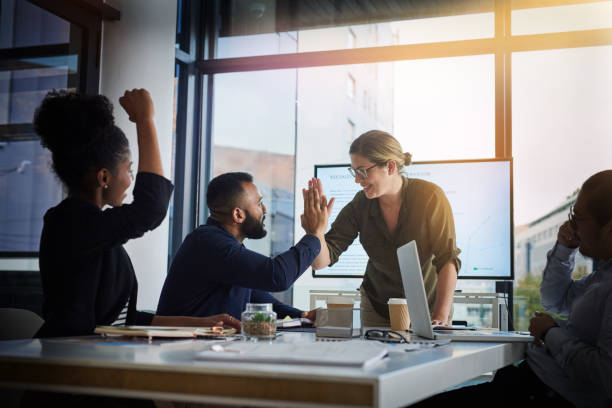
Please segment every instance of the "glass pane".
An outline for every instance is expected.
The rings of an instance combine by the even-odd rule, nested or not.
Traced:
[[[51,157],[49,151],[41,147],[39,140],[30,140],[15,142],[0,141],[0,208],[0,252],[37,252],[42,228],[42,217],[49,207],[58,203],[62,198],[62,190],[49,165]]]
[[[76,89],[68,86],[70,76],[77,73],[66,66],[60,66],[51,68],[29,69],[6,71],[0,71],[0,78],[2,78],[2,85],[0,85],[0,124],[30,124],[33,119],[34,112],[48,91],[55,89],[67,89],[74,90]],[[31,137],[38,137],[34,135]]]
[[[495,156],[494,105],[494,55],[489,55],[397,62],[394,74],[395,82],[394,131],[396,136],[405,148],[412,153],[414,161],[489,158]]]
[[[0,9],[0,48],[9,48],[37,46],[55,44],[65,44],[69,42],[70,38],[70,23],[36,6],[25,0],[3,0]]]
[[[176,167],[177,151],[176,147],[177,143],[177,116],[185,113],[179,112],[178,108],[179,92],[179,86],[183,72],[183,65],[175,63],[174,87],[173,98],[173,110],[172,133],[171,167],[171,179],[176,186],[176,180],[175,171]],[[174,233],[173,229],[175,220],[174,209],[175,208],[174,201],[174,193],[171,197],[168,210],[169,226],[169,264],[170,264],[175,253],[178,248],[174,248],[174,241],[173,239]],[[184,137],[186,135],[181,134],[180,137]]]
[[[433,5],[422,2],[369,2],[367,6],[358,2],[329,1],[307,2],[303,1],[293,2],[289,8],[282,2],[271,1],[261,2],[235,0],[222,3],[216,58],[223,58],[370,47],[487,38],[494,37],[493,1],[470,1],[459,4]]]
[[[177,0],[177,12],[176,31],[175,48],[180,49],[188,53],[190,52],[189,46],[190,40],[190,27],[191,1],[189,0]]]
[[[515,239],[515,309],[520,330],[525,330],[535,310],[542,310],[539,301],[539,284],[546,261],[546,254],[554,244],[559,226],[567,219],[568,207],[575,201],[577,190],[587,178],[598,171],[611,168],[609,153],[612,148],[612,79],[609,74],[612,69],[612,46],[516,53],[512,59],[513,155],[515,159],[514,199]],[[574,273],[580,276],[591,272],[592,261],[578,256]]]
[[[267,210],[265,225],[268,232],[265,238],[256,240],[246,239],[245,244],[248,248],[269,256],[274,256],[289,249],[293,244],[294,202],[295,134],[297,75],[296,70],[277,70],[259,72],[220,74],[215,76],[213,143],[213,176],[232,171],[248,172],[253,176]],[[290,291],[278,297],[282,300],[291,303]]]
[[[78,68],[81,30],[62,19],[32,5],[24,0],[2,2],[0,19],[3,23],[0,31],[2,35],[1,48],[20,48],[19,56],[0,60],[0,252],[38,252],[44,212],[62,199],[62,187],[50,168],[50,153],[42,148],[31,124],[35,110],[49,90],[75,90],[79,80]]]
[[[599,2],[551,7],[530,8],[513,10],[511,15],[512,29],[512,35],[521,35],[571,31],[610,28],[612,27],[612,2],[608,1]],[[513,0],[513,9],[526,2]]]
[[[309,178],[314,177],[314,165],[347,163],[351,160],[348,153],[351,142],[363,132],[373,129],[387,130],[398,139],[406,151],[412,152],[414,161],[486,158],[494,157],[494,57],[490,55],[480,56],[309,68],[298,69],[298,97],[296,167],[296,191],[305,186]],[[294,304],[303,309],[309,306],[308,291],[320,289],[353,290],[359,287],[360,279],[315,279],[305,273],[296,283],[294,293]],[[303,234],[298,216],[295,220],[296,239]],[[296,215],[301,214],[303,204],[299,198],[296,202]],[[485,287],[477,283],[472,283],[463,290]]]

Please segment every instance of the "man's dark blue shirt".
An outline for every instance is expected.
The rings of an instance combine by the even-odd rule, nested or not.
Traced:
[[[247,303],[271,303],[279,318],[287,316],[300,317],[301,311],[279,301],[268,292],[278,292],[287,290],[300,275],[309,267],[320,251],[320,240],[312,235],[306,235],[293,247],[283,253],[271,258],[249,250],[215,220],[209,218],[206,224],[200,226],[187,236],[178,251],[173,261],[162,290],[157,310],[157,315],[194,316],[208,316],[221,313],[227,313],[239,319]]]

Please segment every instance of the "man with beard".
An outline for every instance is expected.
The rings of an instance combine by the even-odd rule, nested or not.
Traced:
[[[415,405],[421,407],[435,407],[450,403],[460,405],[464,402],[477,406],[488,404],[502,396],[501,406],[532,407],[553,406],[557,408],[569,406],[588,407],[612,407],[612,299],[612,170],[606,170],[591,176],[583,185],[574,206],[570,208],[569,219],[560,227],[556,244],[549,253],[540,289],[542,304],[548,312],[569,317],[565,320],[538,311],[531,320],[529,329],[536,341],[528,347],[525,360],[517,366],[510,366],[498,371],[492,382],[464,388],[438,395]],[[572,279],[575,255],[578,250],[584,255],[594,259],[593,273],[577,280]]]
[[[238,320],[247,303],[271,303],[278,316],[304,317],[314,320],[315,311],[304,312],[279,301],[269,293],[287,290],[310,265],[320,251],[321,243],[317,236],[322,236],[326,230],[329,215],[333,203],[327,204],[326,198],[313,193],[305,193],[305,208],[302,217],[302,226],[307,234],[295,246],[273,258],[262,255],[246,248],[243,244],[244,238],[259,239],[267,235],[264,224],[266,209],[263,200],[250,174],[237,172],[219,175],[209,183],[207,190],[207,204],[211,214],[205,225],[201,225],[187,236],[175,256],[164,284],[156,313],[163,315],[206,316],[218,313],[227,313]]]

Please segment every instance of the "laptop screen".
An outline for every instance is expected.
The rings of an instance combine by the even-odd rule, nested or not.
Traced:
[[[400,270],[405,294],[411,321],[411,328],[413,332],[419,336],[431,339],[435,338],[431,324],[431,318],[422,276],[416,241],[412,241],[398,248],[397,252]]]

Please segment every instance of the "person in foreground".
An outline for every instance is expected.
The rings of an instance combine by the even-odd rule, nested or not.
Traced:
[[[427,181],[405,177],[401,174],[411,161],[411,154],[403,152],[400,143],[388,133],[376,129],[360,135],[351,145],[349,151],[351,162],[350,173],[363,188],[340,212],[327,233],[319,237],[324,244],[321,251],[311,266],[317,270],[334,264],[358,235],[361,243],[369,258],[361,288],[361,327],[381,327],[390,325],[387,302],[389,298],[401,298],[405,296],[396,252],[399,247],[413,240],[417,242],[429,307],[432,311],[432,324],[445,325],[451,321],[452,304],[460,262],[458,257],[453,216],[449,202],[441,188]],[[308,184],[308,191],[314,189],[322,193],[321,180],[313,179]]]
[[[196,316],[225,312],[239,319],[247,303],[271,303],[278,317],[305,317],[315,321],[316,311],[304,312],[278,301],[269,293],[287,290],[293,283],[310,265],[320,251],[321,243],[317,237],[322,235],[326,229],[329,215],[326,199],[314,191],[308,196],[301,222],[306,234],[294,247],[272,258],[247,249],[243,244],[244,238],[259,239],[266,235],[264,223],[266,208],[251,175],[240,172],[218,175],[209,184],[207,190],[207,204],[211,214],[205,225],[201,225],[187,236],[176,254],[163,287],[157,310],[157,314],[182,314]]]
[[[516,367],[510,366],[498,371],[492,382],[445,393],[425,401],[416,406],[438,406],[446,401],[461,405],[461,401],[477,406],[479,401],[488,403],[501,395],[508,406],[551,406],[608,407],[612,405],[612,170],[606,170],[593,175],[583,184],[574,206],[570,209],[569,220],[560,227],[556,244],[549,254],[540,289],[542,304],[548,312],[568,316],[567,320],[553,317],[549,314],[536,312],[530,323],[530,332],[536,339],[535,344],[529,344],[525,360]],[[571,276],[577,249],[585,256],[593,258],[594,266],[592,273],[578,280],[573,280]]]
[[[87,95],[64,92],[49,92],[35,113],[34,125],[43,145],[51,151],[54,171],[67,189],[68,195],[59,205],[48,210],[45,215],[40,245],[40,268],[44,297],[43,312],[44,322],[36,337],[72,336],[92,334],[97,325],[119,325],[126,324],[176,326],[210,326],[224,324],[239,329],[239,322],[226,315],[203,318],[157,316],[136,310],[138,284],[130,259],[122,245],[130,239],[136,238],[157,227],[165,217],[173,186],[163,175],[157,138],[153,120],[154,112],[152,100],[147,90],[140,89],[127,92],[118,100],[137,128],[139,159],[132,204],[122,204],[133,178],[130,151],[126,136],[114,123],[111,103],[103,95]]]

